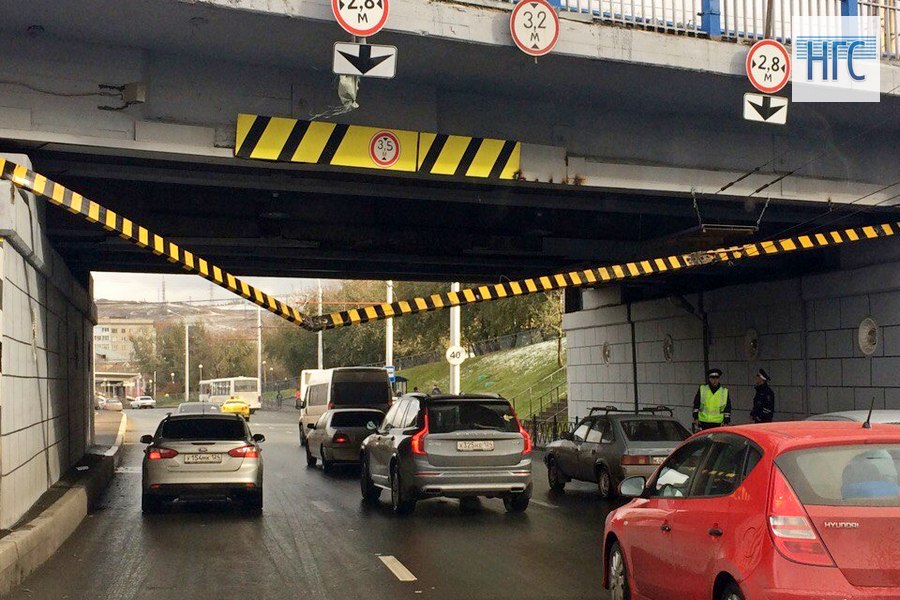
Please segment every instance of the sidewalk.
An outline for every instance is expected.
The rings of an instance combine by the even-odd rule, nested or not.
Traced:
[[[94,447],[107,449],[115,445],[123,413],[118,411],[109,411],[101,410],[94,412],[94,427],[95,431],[94,436]]]

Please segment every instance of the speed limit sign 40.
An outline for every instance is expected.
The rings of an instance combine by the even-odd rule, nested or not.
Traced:
[[[446,359],[450,364],[455,366],[459,365],[463,363],[466,357],[464,349],[460,346],[456,345],[448,348],[445,354]]]
[[[367,37],[378,33],[383,27],[387,19],[389,11],[389,0],[332,0],[332,7],[333,13],[340,26],[350,34],[361,37]]]

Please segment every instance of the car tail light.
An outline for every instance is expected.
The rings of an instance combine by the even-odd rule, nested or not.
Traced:
[[[652,462],[650,456],[646,455],[623,455],[621,461],[621,465],[650,465]]]
[[[770,492],[769,513],[769,527],[774,544],[779,552],[787,559],[797,563],[820,566],[835,566],[832,559],[811,523],[803,506],[781,471],[776,466],[774,470]]]
[[[338,444],[345,444],[350,442],[350,438],[346,434],[342,433],[335,433],[332,439],[333,443]]]
[[[239,458],[259,458],[259,449],[255,446],[251,445],[247,445],[232,449],[228,451],[229,456]]]
[[[412,436],[411,441],[411,447],[413,454],[424,455],[426,454],[424,447],[425,439],[429,432],[428,414],[426,411],[424,418],[424,427]]]
[[[519,423],[519,429],[520,433],[523,437],[524,445],[522,453],[527,454],[531,453],[533,449],[533,446],[531,438],[527,431]]]
[[[147,449],[147,456],[149,460],[153,460],[168,459],[173,458],[178,455],[178,452],[172,449],[161,447],[151,447]]]

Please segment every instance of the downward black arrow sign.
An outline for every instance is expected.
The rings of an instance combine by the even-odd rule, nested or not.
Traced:
[[[386,55],[372,58],[371,53],[372,45],[359,45],[359,55],[357,56],[339,50],[338,52],[359,71],[361,75],[364,75],[389,58],[391,55]]]
[[[784,107],[783,105],[772,107],[771,102],[771,97],[765,96],[763,97],[762,106],[748,100],[749,103],[762,118],[767,121]]]

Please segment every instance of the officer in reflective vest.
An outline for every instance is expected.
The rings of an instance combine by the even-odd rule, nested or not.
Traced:
[[[695,427],[706,429],[730,424],[731,418],[731,400],[728,393],[728,389],[720,385],[721,370],[713,368],[708,371],[708,384],[700,386],[694,400],[693,411],[693,418]]]

